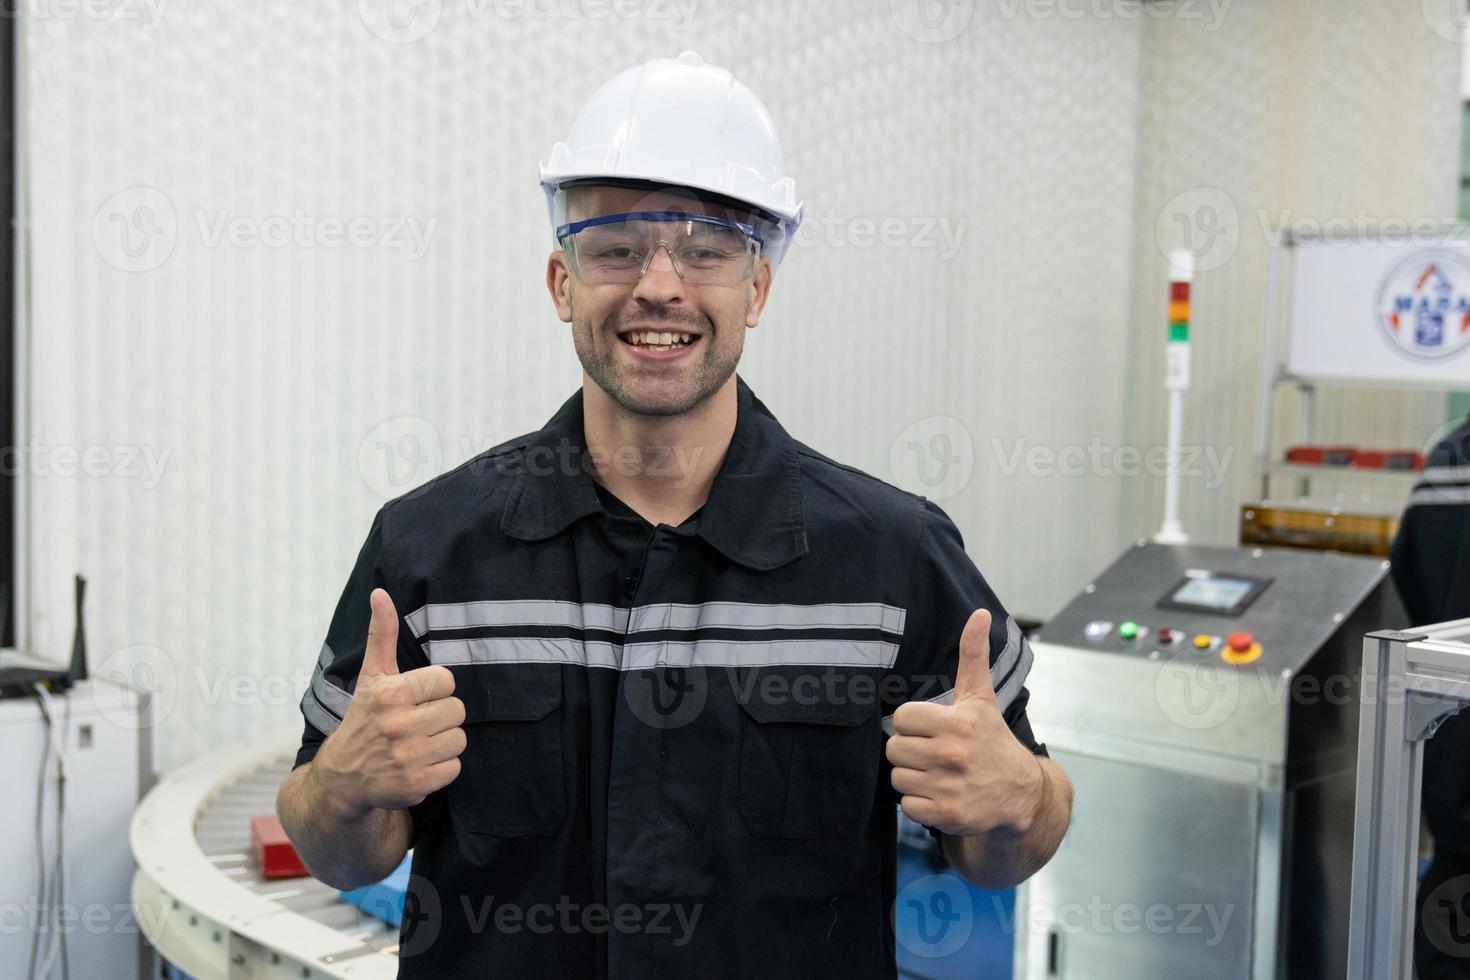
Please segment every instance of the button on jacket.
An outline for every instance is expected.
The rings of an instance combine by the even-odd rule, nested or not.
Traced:
[[[998,701],[1017,739],[1040,755],[1025,715],[1030,647],[965,552],[958,529],[936,505],[824,456],[792,438],[738,376],[737,426],[704,506],[681,525],[651,525],[593,480],[585,446],[580,389],[539,431],[499,445],[379,509],[336,610],[302,709],[307,723],[297,765],[309,760],[349,707],[365,646],[371,589],[385,587],[400,612],[399,668],[445,664],[466,707],[466,743],[457,780],[412,809],[414,852],[400,956],[402,977],[893,977],[897,803],[883,749],[885,718],[904,700],[951,700],[961,627],[977,607],[992,610],[991,674]]]

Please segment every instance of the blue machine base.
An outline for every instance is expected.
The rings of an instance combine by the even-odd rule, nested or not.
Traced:
[[[339,893],[343,899],[395,927],[401,926],[411,862],[411,854],[406,856],[395,871],[378,883]]]

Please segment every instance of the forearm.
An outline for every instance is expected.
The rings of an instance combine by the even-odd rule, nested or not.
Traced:
[[[1024,832],[1002,827],[983,834],[971,836],[940,835],[944,854],[956,871],[968,880],[984,888],[999,889],[1011,887],[1031,876],[1048,862],[1059,845],[1070,823],[1072,792],[1070,781],[1060,767],[1046,757],[1037,757],[1043,776],[1042,789],[1034,820]]]
[[[355,888],[381,880],[396,868],[409,848],[412,818],[407,810],[370,809],[362,813],[345,807],[323,788],[310,762],[291,772],[277,795],[277,814],[303,863],[314,877],[337,888]]]

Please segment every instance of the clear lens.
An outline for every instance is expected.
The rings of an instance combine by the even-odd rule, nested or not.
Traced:
[[[760,244],[753,236],[716,218],[659,221],[631,218],[586,226],[562,236],[561,243],[574,274],[591,283],[631,283],[639,280],[652,260],[653,252],[663,246],[671,257],[676,271],[687,283],[733,285],[753,276],[760,253]]]

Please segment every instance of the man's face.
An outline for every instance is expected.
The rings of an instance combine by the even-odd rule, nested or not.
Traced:
[[[679,278],[667,249],[658,248],[641,280],[632,284],[591,284],[570,273],[564,252],[556,249],[548,260],[547,282],[561,320],[572,323],[574,347],[586,373],[620,406],[635,414],[662,416],[682,414],[701,404],[728,381],[740,360],[746,329],[755,327],[769,292],[772,274],[769,258],[761,257],[754,277],[732,285],[690,284]],[[585,186],[572,190],[566,221],[637,211],[680,211],[726,217],[740,217],[683,193],[610,186]],[[636,330],[691,334],[689,346],[665,353],[646,351],[629,343],[627,336]]]

